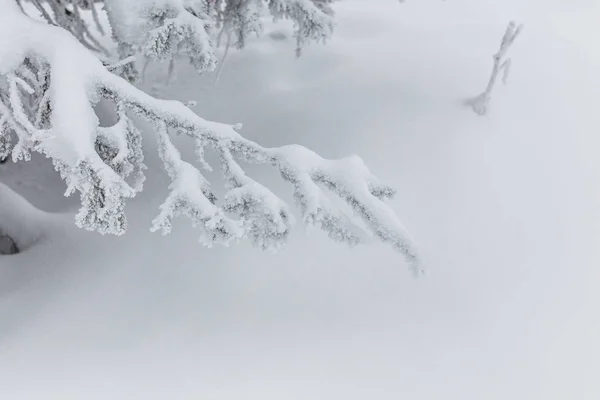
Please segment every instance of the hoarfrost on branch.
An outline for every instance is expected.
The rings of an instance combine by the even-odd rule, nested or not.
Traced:
[[[268,164],[278,169],[283,179],[291,184],[304,223],[319,226],[333,239],[353,245],[362,242],[366,232],[391,246],[403,255],[415,273],[421,273],[416,247],[392,209],[382,201],[395,195],[395,190],[377,179],[356,155],[337,160],[329,160],[300,145],[267,148],[243,137],[239,132],[241,126],[209,121],[201,118],[180,102],[153,98],[111,71],[67,30],[31,19],[22,12],[15,0],[0,0],[0,150],[15,160],[28,160],[33,150],[49,157],[68,185],[67,195],[79,191],[81,206],[75,221],[79,227],[105,234],[121,235],[127,228],[125,202],[142,190],[145,169],[141,134],[130,117],[135,115],[150,122],[155,129],[160,157],[171,180],[168,197],[162,205],[150,229],[169,233],[173,219],[180,215],[188,217],[200,229],[202,241],[209,246],[217,243],[226,244],[246,237],[262,249],[276,249],[284,243],[294,222],[289,206],[269,189],[246,174],[240,163]],[[207,178],[190,162],[184,160],[170,138],[172,132],[185,133],[196,145],[199,164],[210,169],[204,157],[204,148],[211,148],[219,155],[227,191],[221,202],[216,197]],[[93,107],[102,98],[115,103],[118,121],[112,127],[100,127]],[[289,13],[288,5],[305,3],[309,0],[277,0],[270,3],[284,13]],[[330,198],[333,194],[346,202],[353,212],[335,206]]]

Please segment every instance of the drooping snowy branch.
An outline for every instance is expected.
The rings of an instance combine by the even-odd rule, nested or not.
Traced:
[[[298,53],[309,42],[324,42],[331,36],[334,26],[333,11],[330,5],[331,0],[134,0],[104,0],[115,40],[118,44],[121,59],[141,52],[149,60],[171,60],[178,57],[186,57],[199,72],[213,70],[216,65],[215,48],[224,43],[223,37],[227,37],[227,46],[232,43],[230,38],[235,37],[233,44],[238,48],[244,48],[248,36],[262,33],[262,19],[268,12],[276,19],[286,18],[294,22]],[[130,67],[127,75],[134,79],[136,74]]]
[[[241,126],[212,122],[201,118],[180,102],[155,99],[111,72],[70,34],[61,28],[34,21],[22,14],[13,0],[0,0],[0,76],[8,86],[8,98],[0,98],[0,123],[19,138],[12,150],[13,158],[23,157],[31,151],[38,151],[49,157],[68,185],[67,195],[76,191],[80,194],[82,206],[76,218],[77,226],[102,233],[121,234],[128,228],[125,210],[126,200],[135,196],[142,188],[144,166],[141,145],[142,136],[128,116],[134,113],[153,124],[158,138],[160,156],[171,179],[170,191],[151,227],[168,234],[175,216],[185,215],[201,230],[204,244],[225,244],[246,238],[263,249],[276,249],[284,243],[293,224],[293,219],[286,203],[266,187],[248,176],[239,162],[271,165],[279,170],[283,179],[291,184],[304,222],[321,227],[331,238],[353,245],[361,243],[366,233],[388,244],[404,255],[414,272],[420,272],[418,256],[413,241],[392,210],[382,200],[393,196],[396,191],[378,180],[356,155],[338,160],[327,160],[307,148],[297,145],[267,148],[245,138],[239,132]],[[182,132],[196,142],[199,161],[205,168],[210,168],[203,156],[207,145],[219,154],[227,191],[221,203],[212,192],[209,182],[193,164],[184,160],[170,139],[169,131]],[[117,107],[118,122],[110,127],[100,127],[92,106],[102,98],[113,101]],[[38,107],[44,107],[41,119],[21,108],[22,99],[31,91],[42,96]],[[351,212],[335,206],[330,196],[337,196],[348,204]],[[20,71],[24,65],[37,66],[27,78]]]
[[[0,256],[4,254],[15,254],[27,249],[44,237],[47,233],[49,222],[45,213],[34,207],[26,200],[4,184],[0,182]]]
[[[96,8],[93,0],[16,0],[19,5],[23,3],[31,3],[42,18],[50,24],[61,26],[69,31],[85,46],[94,51],[106,53],[106,49],[101,44],[90,30],[88,25],[82,18],[82,11],[86,10],[90,10],[97,30],[103,34],[103,28],[100,23]]]
[[[264,17],[270,16],[276,19],[288,19],[294,23],[297,46],[296,51],[298,56],[308,42],[324,42],[331,36],[334,26],[332,0],[14,0],[23,9],[53,25],[61,26],[69,31],[86,47],[107,57],[111,57],[93,32],[88,19],[83,17],[84,11],[89,11],[97,35],[105,33],[99,17],[100,3],[107,14],[114,40],[117,45],[119,59],[123,60],[139,54],[145,58],[146,65],[153,60],[169,61],[169,78],[176,58],[186,58],[199,72],[212,71],[216,66],[215,48],[224,45],[228,48],[231,44],[240,49],[245,47],[249,36],[262,34]],[[118,73],[133,83],[140,75],[134,63],[126,63],[120,66]],[[33,6],[23,7],[26,3]]]
[[[277,18],[284,18],[292,20],[295,26],[295,35],[297,43],[297,55],[300,55],[302,49],[306,43],[310,41],[319,42],[324,42],[331,37],[335,25],[332,17],[333,13],[331,6],[332,0],[269,0],[269,8],[272,14]]]
[[[499,51],[493,56],[493,67],[491,75],[485,90],[481,94],[474,98],[467,101],[467,102],[478,115],[485,115],[489,108],[493,91],[499,74],[503,72],[503,83],[506,84],[510,71],[511,63],[511,59],[506,57],[507,52],[521,32],[523,28],[523,24],[517,25],[511,21],[507,27],[504,35],[502,39]]]

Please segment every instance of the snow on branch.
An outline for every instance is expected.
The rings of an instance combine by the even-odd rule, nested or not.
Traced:
[[[188,217],[202,232],[202,241],[207,245],[228,243],[247,238],[262,249],[277,249],[284,243],[294,222],[287,205],[268,188],[246,175],[239,162],[271,165],[279,170],[284,180],[291,184],[304,223],[321,227],[332,239],[354,245],[362,242],[366,232],[392,247],[403,255],[415,273],[421,272],[416,248],[410,236],[392,210],[382,201],[395,195],[394,189],[382,183],[371,173],[357,155],[337,160],[328,160],[300,145],[266,148],[239,135],[240,126],[204,120],[180,102],[156,99],[111,72],[69,33],[63,29],[34,21],[22,14],[13,0],[0,0],[0,76],[8,85],[8,96],[0,97],[0,132],[12,132],[19,140],[12,150],[13,158],[25,158],[30,151],[38,151],[49,157],[68,185],[67,195],[79,191],[82,205],[76,219],[77,226],[105,234],[122,234],[128,228],[124,210],[126,201],[142,189],[144,165],[141,144],[142,136],[128,115],[134,114],[150,122],[157,133],[159,155],[171,180],[168,195],[152,225],[152,231],[170,232],[173,218],[182,215]],[[210,169],[203,156],[205,147],[210,147],[219,154],[227,191],[221,205],[211,189],[210,183],[194,165],[184,160],[170,139],[169,131],[182,132],[195,141],[200,164]],[[109,128],[100,127],[93,107],[102,97],[117,104],[118,122]],[[22,109],[20,103],[30,95],[42,99],[39,107],[47,107],[39,120]],[[352,213],[335,205],[330,196],[337,196],[348,204]],[[19,72],[25,64],[31,67],[30,79],[37,82],[28,82]]]
[[[141,52],[148,60],[170,61],[179,57],[185,57],[200,72],[214,69],[217,61],[213,48],[211,34],[214,23],[208,14],[206,7],[199,7],[200,1],[186,0],[104,0],[106,10],[112,29],[113,37],[118,45],[119,57],[126,58]],[[134,64],[127,64],[121,73],[131,81],[136,81],[138,73]]]
[[[285,18],[293,21],[295,28],[295,35],[297,42],[297,55],[300,55],[302,49],[305,44],[310,41],[319,42],[325,42],[331,37],[335,25],[333,17],[333,11],[330,5],[331,0],[269,0],[269,8],[272,14],[276,18]]]
[[[140,52],[149,60],[172,60],[179,57],[187,58],[198,72],[210,71],[216,67],[215,47],[221,45],[224,36],[228,47],[231,43],[231,37],[235,37],[234,45],[238,48],[243,48],[249,35],[262,33],[262,18],[269,14],[276,19],[288,19],[294,22],[298,56],[303,47],[310,42],[325,42],[331,35],[334,28],[333,10],[331,6],[332,0],[130,0],[104,0],[105,5],[115,40],[118,44],[120,57],[125,58]],[[138,77],[134,65],[128,65],[123,74],[133,81]]]
[[[493,90],[499,74],[503,73],[502,82],[506,84],[509,76],[511,64],[511,59],[506,57],[507,52],[521,32],[523,28],[523,24],[517,25],[512,20],[507,27],[501,42],[500,49],[493,57],[494,62],[492,72],[486,88],[483,93],[474,98],[467,101],[467,104],[472,107],[475,113],[481,115],[485,115],[489,108]]]
[[[97,12],[92,0],[15,0],[21,8],[24,2],[31,3],[42,18],[49,24],[61,26],[71,32],[84,46],[93,51],[106,54],[106,50],[91,32],[86,22],[81,18],[82,10],[90,10],[97,30],[103,34],[103,28],[99,20]]]

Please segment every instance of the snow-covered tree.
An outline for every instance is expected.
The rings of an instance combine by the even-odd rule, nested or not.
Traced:
[[[95,3],[103,3],[110,20],[114,39],[118,46],[120,59],[125,59],[136,54],[141,54],[149,61],[156,60],[171,61],[179,57],[185,57],[201,72],[214,69],[217,60],[214,51],[216,46],[233,44],[238,48],[243,48],[249,35],[262,33],[262,16],[269,14],[276,19],[288,19],[294,22],[298,56],[303,48],[309,41],[324,42],[331,36],[334,26],[332,0],[96,0]],[[35,11],[49,23],[61,26],[69,31],[83,44],[90,49],[105,53],[105,50],[91,32],[81,15],[83,10],[91,10],[97,30],[102,33],[103,29],[99,21],[97,8],[92,6],[92,0],[16,0],[18,4],[33,3]],[[120,72],[134,82],[139,75],[134,64],[126,63]]]
[[[24,13],[17,0],[0,0],[0,157],[10,155],[14,161],[28,160],[32,151],[46,155],[68,185],[67,195],[79,192],[82,204],[75,221],[79,227],[104,234],[122,235],[128,226],[124,210],[126,202],[142,190],[145,170],[141,133],[132,119],[134,115],[151,123],[155,131],[160,157],[171,180],[170,191],[152,224],[152,231],[170,232],[174,217],[186,216],[197,226],[206,245],[225,244],[246,238],[262,249],[277,249],[284,243],[295,221],[286,203],[266,187],[246,174],[240,162],[271,165],[278,170],[285,181],[291,184],[304,223],[319,226],[333,239],[353,245],[359,244],[367,237],[376,237],[404,255],[414,272],[421,272],[416,249],[411,238],[385,200],[395,195],[395,190],[377,179],[357,155],[331,161],[298,144],[268,149],[240,135],[241,125],[232,125],[205,120],[180,102],[156,99],[113,72],[119,66],[104,64],[85,41],[87,36],[75,24],[66,29],[55,25],[56,14],[50,15],[46,22],[35,21]],[[331,32],[329,1],[321,0],[220,1],[200,0],[104,0],[114,35],[118,43],[156,58],[186,56],[200,71],[209,68],[215,63],[210,32],[213,12],[222,16],[239,8],[226,8],[235,3],[244,8],[265,3],[275,15],[294,19],[299,45],[308,40],[324,40]],[[212,169],[203,154],[207,147],[218,153],[227,191],[221,200],[217,198],[201,169]],[[171,133],[182,133],[195,143],[199,168],[183,158],[171,140]],[[115,104],[117,122],[108,128],[100,126],[94,107],[102,98]],[[252,24],[250,19],[226,18],[216,24],[241,40]],[[44,9],[59,5],[72,14],[83,2],[58,0],[32,1]],[[343,199],[352,211],[337,206],[330,196]],[[3,235],[12,235],[8,230],[0,230]]]

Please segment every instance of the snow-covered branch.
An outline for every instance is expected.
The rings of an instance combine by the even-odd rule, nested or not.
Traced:
[[[221,1],[203,0],[104,0],[115,40],[119,45],[121,59],[141,52],[148,60],[172,60],[179,57],[187,58],[199,72],[213,70],[217,63],[215,48],[221,44],[224,36],[228,38],[227,47],[230,43],[231,36],[235,37],[234,45],[238,48],[243,48],[249,35],[262,33],[262,19],[268,12],[276,19],[288,19],[294,22],[298,53],[309,42],[324,42],[331,36],[334,27],[333,12],[330,4],[333,0],[225,0]],[[136,73],[131,70],[125,73],[134,79]]]
[[[238,132],[241,126],[208,121],[200,117],[180,102],[153,98],[110,71],[69,33],[61,28],[34,21],[22,14],[14,0],[0,0],[0,74],[9,84],[9,103],[0,102],[0,122],[18,134],[21,148],[11,149],[14,159],[33,150],[47,155],[68,185],[67,195],[78,190],[83,204],[76,218],[77,226],[102,233],[122,234],[128,225],[124,211],[126,201],[142,189],[144,167],[140,133],[127,115],[133,113],[152,123],[157,133],[159,154],[171,179],[170,192],[152,226],[152,230],[170,231],[173,217],[186,215],[201,229],[203,242],[209,245],[248,238],[264,249],[275,249],[283,244],[294,221],[285,202],[266,187],[247,176],[238,162],[273,165],[292,186],[305,223],[320,226],[334,239],[353,245],[362,242],[365,232],[388,244],[404,255],[414,272],[420,272],[417,251],[410,236],[391,209],[382,200],[393,196],[396,191],[378,180],[356,155],[338,160],[327,160],[303,146],[295,145],[267,148],[245,138]],[[196,142],[201,165],[208,166],[202,155],[208,145],[219,154],[228,190],[221,205],[212,192],[208,181],[194,165],[185,161],[170,139],[169,131],[183,132]],[[29,88],[49,97],[50,111],[45,125],[36,125],[20,107],[20,99]],[[118,122],[110,128],[100,128],[93,107],[103,97],[117,104]],[[38,82],[37,90],[16,75],[25,62],[50,70],[48,83]],[[337,196],[350,206],[352,213],[335,206],[329,196]]]
[[[244,47],[250,35],[262,33],[264,17],[269,15],[276,19],[288,19],[294,22],[298,56],[308,42],[324,42],[331,36],[334,26],[332,0],[93,0],[14,0],[23,9],[53,25],[61,26],[72,33],[88,49],[109,56],[89,25],[87,18],[83,18],[83,11],[89,10],[98,35],[105,32],[100,20],[97,3],[104,4],[102,9],[106,11],[118,52],[119,59],[124,60],[139,54],[145,58],[146,66],[151,60],[169,61],[169,78],[172,72],[174,59],[185,58],[200,72],[213,71],[218,63],[214,49],[224,43],[228,46],[233,45],[240,49]],[[119,66],[118,73],[134,83],[139,77],[139,73],[135,64],[128,62]]]
[[[42,18],[49,24],[61,26],[69,31],[85,46],[94,51],[102,53],[106,53],[106,49],[102,46],[90,30],[87,23],[81,17],[82,10],[90,10],[97,29],[102,34],[103,28],[100,24],[96,9],[92,0],[14,0],[22,7],[22,3],[31,3]]]
[[[292,20],[295,26],[295,35],[297,42],[297,55],[299,55],[305,44],[310,41],[321,42],[327,41],[332,35],[335,24],[332,17],[333,13],[331,6],[331,0],[269,0],[269,8],[272,14],[277,18],[284,18]]]
[[[517,26],[512,20],[507,27],[504,35],[502,39],[499,51],[493,56],[493,67],[491,75],[485,90],[481,94],[467,102],[478,115],[485,115],[489,108],[493,90],[497,81],[498,76],[501,72],[503,75],[502,79],[504,84],[507,82],[510,71],[511,63],[511,59],[506,57],[507,52],[521,32],[523,28],[522,24]]]

